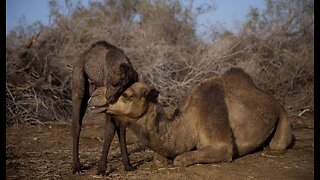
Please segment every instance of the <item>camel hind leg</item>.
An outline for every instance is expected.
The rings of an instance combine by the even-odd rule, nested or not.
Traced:
[[[291,124],[287,116],[287,112],[283,109],[282,108],[279,120],[277,124],[276,129],[274,135],[271,140],[269,146],[271,150],[285,150],[290,144],[292,140],[292,133]]]

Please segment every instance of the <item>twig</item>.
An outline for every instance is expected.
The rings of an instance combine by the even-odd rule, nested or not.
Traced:
[[[33,87],[32,90],[34,93],[34,97],[36,104],[36,112],[35,113],[37,118],[39,105],[37,95]]]
[[[6,81],[6,88],[13,101],[13,103],[15,103],[15,99],[12,94],[8,86],[8,83]]]

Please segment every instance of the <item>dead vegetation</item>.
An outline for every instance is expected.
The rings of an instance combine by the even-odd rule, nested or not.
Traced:
[[[7,35],[6,42],[6,111],[7,125],[15,123],[41,123],[52,120],[59,121],[69,121],[71,113],[71,78],[72,64],[84,50],[97,40],[106,40],[124,50],[138,72],[140,80],[153,85],[160,90],[160,100],[164,106],[170,108],[177,105],[182,96],[194,85],[206,77],[222,73],[231,66],[241,67],[253,77],[257,84],[271,92],[278,99],[283,103],[291,116],[313,116],[314,106],[314,28],[313,1],[266,0],[267,6],[265,10],[251,9],[245,22],[241,27],[239,33],[234,33],[226,31],[216,33],[212,38],[213,43],[204,43],[195,34],[196,17],[210,10],[209,6],[194,7],[192,1],[184,4],[174,0],[130,1],[123,0],[119,1],[107,0],[100,2],[91,2],[88,7],[84,7],[80,4],[71,5],[71,1],[65,1],[67,13],[63,14],[56,1],[52,0],[49,3],[51,10],[50,25],[45,26],[40,23],[36,23],[29,26],[19,26]],[[26,46],[29,37],[37,36],[38,32],[42,32],[30,46]],[[207,31],[215,32],[215,28]]]

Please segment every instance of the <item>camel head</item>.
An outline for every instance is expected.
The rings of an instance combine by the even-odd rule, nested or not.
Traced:
[[[95,90],[90,99],[88,103],[90,108],[91,112],[97,113],[106,112],[111,115],[115,116],[131,118],[137,118],[141,117],[145,113],[149,106],[149,103],[157,102],[157,98],[159,94],[159,91],[141,82],[137,82],[125,90],[117,100],[110,104],[107,103],[106,95],[107,91],[105,87],[101,87]]]
[[[93,93],[88,101],[88,108],[90,112],[91,113],[96,114],[101,113],[106,111],[107,103],[108,105],[107,96],[107,88],[105,87],[101,87],[97,89],[93,92]]]
[[[150,103],[156,102],[159,93],[156,89],[152,88],[141,82],[137,82],[132,85],[132,86],[125,90],[115,103],[111,104],[107,107],[107,113],[111,114],[112,115],[125,117],[132,118],[137,118],[141,117],[145,113],[148,108]]]

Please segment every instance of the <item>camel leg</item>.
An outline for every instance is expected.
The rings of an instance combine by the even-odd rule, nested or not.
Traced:
[[[86,111],[87,104],[87,100],[86,99],[88,94],[87,93],[88,88],[86,82],[85,76],[83,73],[82,67],[76,66],[74,68],[72,78],[73,76],[72,85],[73,89],[72,90],[72,122],[71,127],[73,142],[73,159],[72,170],[73,174],[80,172],[81,168],[81,165],[79,159],[79,138],[82,124],[82,120]]]
[[[218,145],[213,145],[207,146],[201,149],[188,152],[182,154],[178,156],[174,159],[174,165],[177,166],[188,166],[193,164],[202,163],[211,163],[225,161],[231,161],[232,159],[232,145],[224,144],[226,145],[222,145],[216,146]]]
[[[106,115],[106,122],[105,127],[104,142],[103,149],[101,159],[100,159],[96,175],[106,175],[105,170],[106,172],[107,162],[107,158],[110,146],[115,134],[116,128],[115,123],[111,121],[111,117],[108,115]]]
[[[269,145],[271,150],[284,150],[288,147],[292,140],[291,124],[290,123],[288,119],[286,111],[283,109],[282,108],[280,116],[274,135],[271,140]]]
[[[169,165],[170,163],[169,164],[170,160],[169,159],[157,153],[156,152],[154,156],[153,163],[158,167],[165,167]]]
[[[135,169],[130,163],[129,157],[126,144],[126,139],[125,135],[126,131],[126,127],[120,124],[120,122],[115,121],[112,117],[112,122],[115,123],[117,128],[116,127],[118,138],[119,140],[121,153],[122,161],[124,165],[126,171],[131,171]]]
[[[198,145],[202,145],[193,151],[186,152],[178,156],[174,160],[174,166],[187,166],[198,163],[211,163],[223,161],[232,161],[233,151],[232,133],[228,119],[228,109],[225,100],[224,91],[222,87],[218,84],[210,85],[210,88],[200,89],[199,92],[202,95],[198,98],[209,99],[213,99],[197,107],[199,115],[198,126],[197,128],[199,139]],[[210,109],[207,107],[211,107]]]

